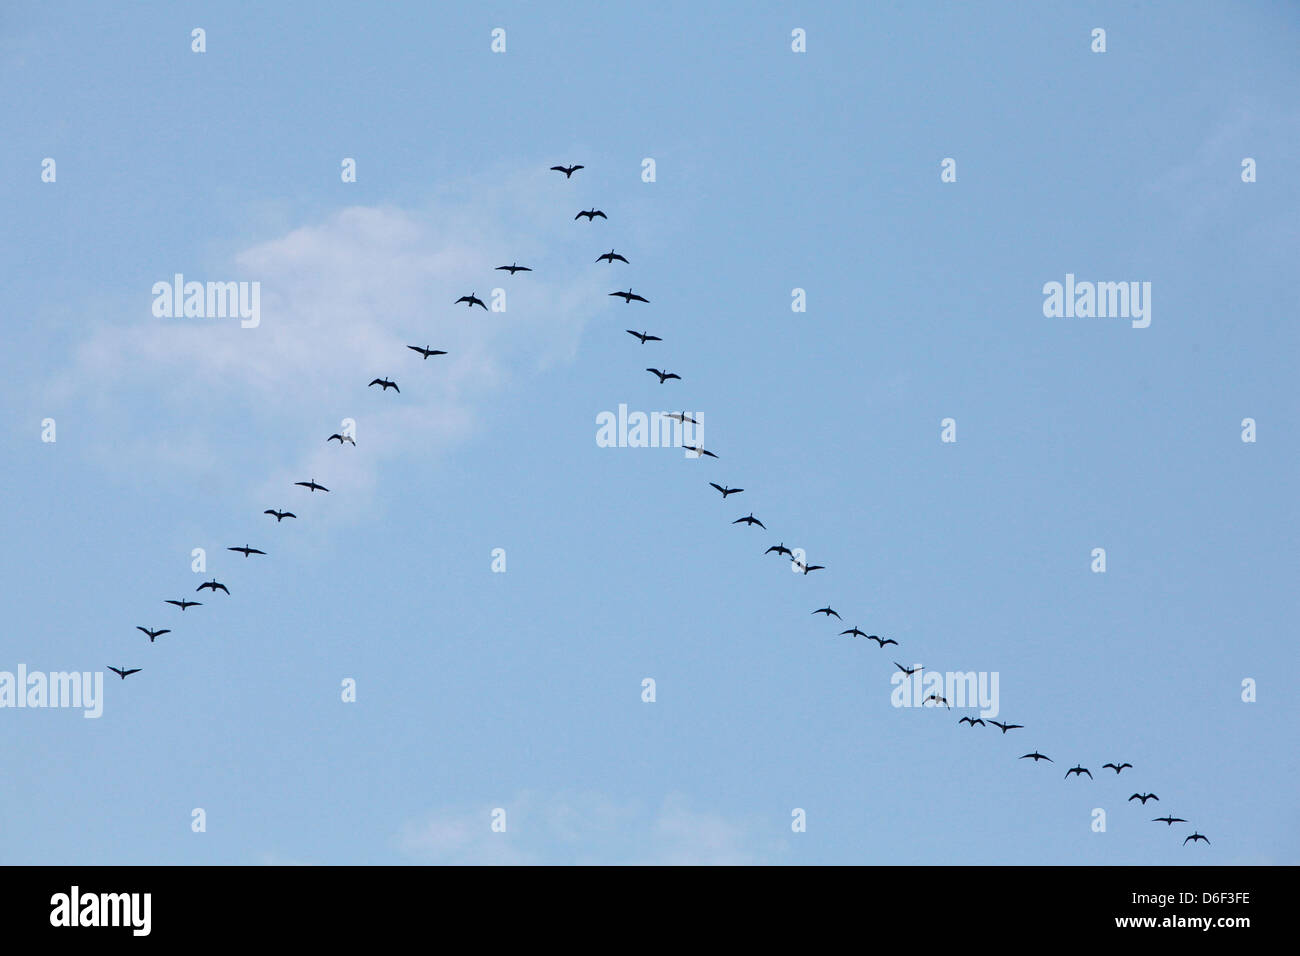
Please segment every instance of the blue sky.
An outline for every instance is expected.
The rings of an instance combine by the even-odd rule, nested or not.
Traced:
[[[0,860],[7,863],[1297,863],[1296,430],[1294,288],[1297,241],[1297,7],[1187,3],[1059,5],[898,4],[406,5],[11,5],[0,17],[4,287],[3,670],[144,669],[104,686],[104,714],[4,708]],[[1001,717],[1023,730],[957,727],[958,711],[891,707],[891,661],[999,675]],[[595,417],[623,403],[638,411],[692,410],[718,460],[687,461],[679,450],[597,447]],[[151,287],[173,277],[261,283],[262,323],[153,317]],[[1152,322],[1043,316],[1044,283],[1079,280],[1151,282]],[[215,575],[232,589],[183,614],[164,604]],[[827,568],[803,577],[764,549],[780,539]],[[507,312],[467,312],[454,298],[506,288]],[[901,642],[884,650],[837,634],[852,625]],[[358,422],[356,448],[324,444],[347,416]],[[626,305],[605,293],[631,286],[651,303]],[[1125,799],[1135,788],[1161,796],[1145,810]],[[665,340],[640,346],[622,330],[636,326]],[[401,395],[365,388],[375,376],[397,380]],[[194,547],[208,549],[208,574],[189,570]],[[248,543],[269,555],[246,560],[223,549]],[[314,477],[332,492],[313,496],[291,483]],[[515,260],[536,271],[511,278],[493,268]],[[406,343],[449,350],[423,363]],[[1107,30],[1107,52],[1090,52],[1092,28]],[[357,160],[357,182],[340,182],[342,158]],[[207,52],[190,52],[192,28],[206,29]],[[1258,182],[1241,182],[1242,158],[1256,159]],[[939,181],[944,157],[957,160],[957,182]],[[134,627],[172,627],[152,646]],[[723,502],[709,480],[747,489]],[[730,524],[752,510],[769,531]],[[647,364],[684,376],[659,386]],[[592,261],[615,246],[631,264]],[[567,182],[549,165],[584,163]],[[1132,762],[1118,782],[1101,763]],[[594,204],[608,221],[572,220]],[[1078,762],[1096,779],[1061,779]],[[1016,760],[1036,747],[1055,764]],[[1194,827],[1214,842],[1182,847]],[[830,603],[844,623],[810,615]]]

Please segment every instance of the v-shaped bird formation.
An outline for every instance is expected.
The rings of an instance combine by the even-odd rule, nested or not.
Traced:
[[[775,553],[790,560],[793,570],[803,575],[826,569],[824,565],[808,563],[799,550],[788,548],[782,541],[764,550],[763,554]],[[999,729],[1002,737],[1012,730],[1025,729],[1025,725],[963,715],[955,723],[971,728],[991,726]],[[855,625],[837,634],[876,642],[880,650],[889,644],[898,645],[898,640],[865,633]],[[627,305],[634,302],[650,305],[650,300],[633,292],[630,286],[626,291],[612,291],[609,296],[622,298]],[[404,347],[418,354],[422,362],[433,356],[447,355],[446,351],[425,346],[408,345]],[[952,710],[952,704],[940,694],[931,693],[923,701],[926,710],[936,707]],[[698,445],[683,445],[693,459],[719,459],[718,455]],[[734,494],[743,493],[745,489],[711,481],[706,483],[718,492],[723,500]],[[594,206],[575,215],[574,220],[609,220],[605,212]],[[390,388],[398,395],[402,394],[396,382],[386,377],[369,381],[367,388],[378,386],[385,394]],[[626,333],[638,339],[639,345],[663,341],[661,336],[627,328]],[[908,679],[919,678],[923,667],[919,664],[909,667],[894,661],[894,667]],[[292,483],[313,494],[317,492],[328,493],[330,489],[312,479]],[[267,552],[247,544],[226,549],[240,554],[246,559],[253,555],[266,556]],[[1101,769],[1111,769],[1117,777],[1134,766],[1129,762],[1113,760],[1101,765]],[[596,258],[596,262],[629,264],[629,260],[612,249]],[[455,300],[454,305],[464,304],[471,309],[476,305],[489,312],[484,301],[472,293]],[[277,526],[286,518],[298,518],[293,512],[269,507],[263,513],[274,518]],[[1080,763],[1065,772],[1065,778],[1093,778],[1091,771]],[[730,522],[766,530],[766,525],[751,513]],[[171,629],[137,626],[149,639],[151,646],[159,636],[171,633]],[[682,378],[675,373],[652,367],[645,370],[658,377],[660,384]],[[228,597],[231,591],[214,577],[195,590],[221,591]],[[1054,762],[1053,758],[1036,750],[1018,756],[1018,760],[1030,759],[1033,763]],[[511,265],[494,267],[496,271],[506,271],[513,279],[517,273],[534,271],[512,260]],[[182,610],[204,606],[198,601],[169,599],[164,602]],[[842,624],[841,614],[828,605],[812,611],[812,616],[833,617]],[[141,672],[143,668],[109,666],[110,670],[122,679]],[[549,169],[564,173],[566,182],[584,165],[555,165]],[[1155,793],[1133,793],[1125,802],[1139,801],[1144,806],[1148,800],[1161,800]],[[350,434],[334,433],[326,441],[356,446],[355,440]],[[1150,820],[1171,826],[1175,823],[1187,823],[1185,819],[1167,814]],[[1182,843],[1210,842],[1202,833],[1193,830]],[[684,411],[670,416],[681,423],[699,424]]]

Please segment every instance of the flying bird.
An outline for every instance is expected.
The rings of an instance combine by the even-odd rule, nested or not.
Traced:
[[[1114,763],[1107,763],[1102,765],[1103,769],[1108,768],[1113,769],[1117,775],[1122,772],[1123,769],[1133,767],[1130,763],[1125,762],[1118,765]]]
[[[666,416],[667,418],[681,422],[683,424],[693,424],[698,426],[699,422],[683,412],[679,413],[668,413]]]
[[[185,599],[179,600],[172,600],[168,599],[165,602],[179,607],[183,612],[188,606],[202,606],[200,602],[190,601]]]
[[[825,606],[810,613],[815,614],[825,614],[828,618],[833,615],[838,619],[842,620],[841,616],[829,606]]]
[[[1196,841],[1198,840],[1206,842],[1208,846],[1211,842],[1203,835],[1198,832],[1195,832],[1186,838],[1183,845],[1190,841]]]
[[[375,385],[380,385],[382,391],[386,392],[390,387],[400,394],[400,389],[392,380],[376,378],[369,383],[368,387],[372,387]]]
[[[1159,818],[1153,818],[1152,822],[1164,822],[1168,825],[1178,822],[1188,822],[1182,818],[1175,818],[1171,816],[1166,816]]]
[[[241,547],[231,547],[227,549],[233,551],[243,553],[246,559],[252,554],[265,555],[265,552],[258,549],[254,549],[247,546]]]
[[[923,669],[923,665],[917,665],[916,667],[910,668],[905,667],[897,662],[894,662],[896,667],[906,675],[910,677],[922,669]]]
[[[204,589],[211,589],[214,593],[219,589],[228,594],[230,593],[226,586],[218,582],[214,578],[212,581],[201,584],[195,591],[200,591]]]
[[[688,451],[694,452],[697,459],[706,456],[716,458],[720,457],[710,451],[706,450],[700,445],[694,446],[682,446]]]
[[[888,644],[898,645],[898,641],[894,639],[884,639],[876,635],[867,635],[867,639],[876,641],[881,649]]]
[[[1140,800],[1143,805],[1150,799],[1159,800],[1158,796],[1152,793],[1141,794],[1135,793],[1128,798],[1128,803],[1135,799]]]
[[[631,301],[637,301],[649,304],[649,300],[632,292],[631,288],[626,292],[618,291],[609,293],[608,296],[616,296],[624,298],[626,304],[630,304]]]
[[[1023,725],[1006,724],[993,720],[988,722],[1000,728],[1004,734],[1011,729],[1023,729]]]
[[[434,350],[427,347],[423,348],[416,346],[408,345],[407,348],[421,354],[424,360],[433,355],[441,355],[448,353],[444,350]]]
[[[611,249],[609,253],[603,254],[595,262],[604,261],[608,261],[612,264],[615,260],[630,264],[628,260],[625,257]]]
[[[508,271],[512,276],[519,271],[533,271],[530,267],[519,267],[516,262],[511,264],[513,265],[497,267],[495,271]]]
[[[1077,766],[1068,770],[1065,776],[1066,780],[1071,774],[1081,776],[1086,773],[1092,780],[1092,776],[1090,772],[1087,768],[1084,768],[1080,765]]]
[[[739,518],[732,522],[733,524],[744,523],[750,526],[756,525],[765,530],[765,527],[761,521],[753,517],[752,512],[747,516]]]
[[[464,301],[467,305],[467,308],[471,308],[476,304],[480,306],[486,311],[488,310],[486,305],[482,300],[477,298],[476,294],[472,294],[468,296],[463,296],[456,300],[454,304],[458,304]]]
[[[141,668],[122,669],[110,666],[109,665],[108,669],[119,675],[123,680],[130,675],[141,671]]]
[[[338,433],[330,435],[326,442],[337,440],[340,442],[340,448],[345,443],[356,445],[355,439],[351,436]]]
[[[713,482],[708,483],[721,493],[724,499],[731,494],[743,492],[745,489],[725,487]]]
[[[932,702],[944,704],[948,709],[951,709],[951,705],[947,702],[946,698],[934,693],[925,699],[922,704]]]
[[[662,341],[661,337],[649,334],[645,332],[637,332],[633,330],[626,330],[627,332],[640,340],[641,344],[644,344],[648,341]]]
[[[792,564],[806,576],[810,571],[825,569],[825,566],[815,565],[809,565],[792,558]]]
[[[313,493],[318,490],[328,492],[329,489],[314,482],[314,478],[308,482],[295,482],[295,485],[306,487]]]
[[[655,374],[659,377],[660,384],[664,384],[667,379],[675,379],[679,380],[682,378],[677,374],[664,371],[654,368],[647,368],[646,370]]]
[[[847,635],[864,638],[868,636],[865,633],[859,630],[855,625],[853,628],[840,632],[840,636]]]
[[[600,210],[594,208],[586,211],[582,211],[574,217],[575,221],[586,216],[590,222],[594,222],[594,218],[598,216],[604,219],[609,218]]]
[[[164,629],[154,630],[141,626],[137,626],[137,629],[145,633],[149,638],[151,643],[153,643],[157,637],[171,632],[170,629]]]
[[[968,716],[959,719],[959,723],[967,723],[973,727],[977,724],[981,726],[985,726],[985,721],[980,718],[972,718]]]
[[[1036,763],[1040,760],[1046,760],[1049,762],[1054,762],[1051,758],[1041,754],[1036,751],[1022,756],[1018,759],[1032,758]]]
[[[296,518],[297,516],[290,512],[278,511],[273,509],[269,509],[263,512],[265,514],[274,516],[279,524],[285,517]]]
[[[775,546],[769,547],[763,554],[777,552],[775,553],[793,556],[793,552],[788,548],[785,547],[782,542]]]
[[[562,166],[558,165],[549,168],[554,171],[559,171],[565,174],[567,179],[571,178],[571,175],[576,171],[585,168],[583,165]]]

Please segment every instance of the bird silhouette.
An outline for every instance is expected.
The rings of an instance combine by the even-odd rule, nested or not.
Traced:
[[[610,252],[599,256],[596,262],[607,261],[611,263],[617,260],[629,264],[629,261],[625,257],[611,249]]]
[[[678,413],[669,413],[664,417],[686,424],[699,425],[699,422],[692,417],[682,412]]]
[[[243,553],[246,558],[253,554],[264,555],[267,553],[258,549],[254,549],[247,546],[241,547],[229,547],[227,550]]]
[[[1023,729],[1023,725],[1006,724],[993,720],[988,722],[1000,728],[1004,734],[1011,729]]]
[[[1088,769],[1077,765],[1077,766],[1068,770],[1065,776],[1066,780],[1071,774],[1081,776],[1086,773],[1092,780],[1092,775]]]
[[[423,348],[416,346],[408,345],[407,348],[421,354],[424,360],[433,355],[443,355],[448,353],[444,350],[434,350],[428,347]]]
[[[1152,793],[1141,794],[1135,793],[1130,796],[1127,802],[1130,802],[1135,799],[1139,799],[1144,806],[1148,800],[1152,799],[1159,801],[1158,796]]]
[[[151,643],[153,643],[157,637],[171,632],[170,629],[162,629],[154,630],[141,626],[137,626],[137,629],[145,633],[149,638]]]
[[[1046,760],[1049,762],[1054,762],[1051,758],[1041,754],[1036,751],[1022,756],[1018,759],[1032,758],[1036,764],[1039,760]]]
[[[765,554],[776,552],[779,555],[793,556],[793,552],[788,548],[783,545],[783,541],[776,546],[769,547],[764,553]]]
[[[867,635],[867,640],[875,640],[878,644],[879,648],[883,649],[883,647],[889,644],[898,645],[898,641],[894,639],[885,639],[875,635]]]
[[[376,378],[369,383],[368,387],[372,387],[376,385],[380,385],[382,391],[386,392],[390,388],[391,388],[400,394],[400,389],[392,380]]]
[[[796,569],[802,572],[805,576],[812,571],[824,569],[826,568],[824,566],[816,565],[810,565],[792,558],[792,563]]]
[[[165,602],[179,607],[183,612],[188,606],[202,606],[201,602],[190,601],[185,599],[179,600],[174,600],[168,599]]]
[[[840,636],[849,635],[862,638],[866,638],[868,636],[863,632],[855,625],[855,626],[847,630],[840,632]]]
[[[295,482],[295,485],[306,487],[313,493],[318,490],[325,492],[329,492],[329,489],[316,483],[315,484],[314,477],[311,481],[305,482]]]
[[[600,210],[594,208],[586,211],[582,211],[573,218],[576,220],[585,217],[591,222],[594,222],[594,218],[599,217],[605,219],[609,218]]]
[[[907,676],[911,676],[923,669],[923,665],[917,665],[916,667],[910,668],[905,667],[897,662],[894,662],[896,667]]]
[[[708,483],[721,493],[724,499],[731,494],[743,492],[745,489],[725,487],[713,482]]]
[[[475,305],[479,305],[486,311],[488,310],[486,304],[473,293],[468,296],[463,296],[456,300],[454,304],[458,304],[465,301],[467,308],[471,308]]]
[[[945,698],[935,693],[933,693],[923,700],[923,704],[928,703],[941,703],[951,710],[951,706]]]
[[[1185,845],[1190,841],[1203,841],[1210,845],[1210,841],[1203,835],[1198,832],[1195,832],[1186,838],[1183,845]]]
[[[649,304],[649,300],[632,292],[631,288],[626,292],[618,291],[609,293],[608,296],[615,296],[624,298],[626,304],[630,304],[633,300]]]
[[[124,680],[129,675],[140,672],[142,668],[135,668],[125,669],[109,666],[108,669],[119,675],[120,678]]]
[[[750,526],[757,526],[766,530],[764,524],[758,519],[754,518],[752,512],[747,516],[739,518],[732,522],[734,524],[745,523]]]
[[[1166,816],[1159,818],[1153,818],[1152,822],[1164,822],[1168,825],[1178,822],[1188,822],[1182,818],[1175,818],[1171,816]]]
[[[513,265],[496,267],[496,271],[508,271],[512,276],[516,273],[522,271],[533,271],[530,267],[519,267],[516,263],[511,264]]]
[[[230,595],[229,589],[224,585],[218,582],[214,578],[212,581],[201,584],[195,591],[200,591],[206,589],[210,589],[215,593],[218,589]]]
[[[711,451],[705,450],[701,445],[689,446],[684,446],[685,450],[692,452],[696,458],[711,457],[716,459],[720,457]]]
[[[275,517],[277,521],[277,524],[285,518],[294,518],[298,517],[294,513],[282,511],[278,511],[273,509],[268,509],[263,513]]]
[[[661,385],[670,379],[675,379],[680,380],[681,377],[677,374],[664,371],[654,368],[647,368],[646,370],[658,376]]]
[[[1122,772],[1123,769],[1133,767],[1130,763],[1125,762],[1118,765],[1114,763],[1107,763],[1102,765],[1103,769],[1108,768],[1113,769],[1117,775]]]
[[[352,436],[338,433],[330,435],[326,442],[338,440],[341,448],[344,443],[350,443],[355,447],[356,443],[354,438]]]
[[[959,719],[959,723],[967,723],[972,727],[977,725],[984,726],[986,722],[980,718],[973,718],[966,716]]]
[[[662,341],[662,338],[657,336],[651,335],[645,332],[637,332],[633,330],[626,330],[627,332],[640,340],[641,344],[644,344],[649,341]]]
[[[550,170],[563,172],[568,180],[571,176],[575,171],[586,168],[582,165],[561,166],[557,165],[557,166],[550,167]]]
[[[833,615],[839,620],[842,620],[841,616],[829,606],[825,606],[810,613],[815,614],[823,614],[829,617]]]

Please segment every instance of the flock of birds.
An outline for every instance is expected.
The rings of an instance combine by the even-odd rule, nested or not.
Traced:
[[[763,552],[789,558],[795,570],[805,575],[826,568],[822,565],[806,563],[781,541]],[[999,729],[1004,737],[1011,730],[1025,729],[1023,725],[963,715],[956,723],[972,728],[990,725]],[[864,633],[855,625],[839,635],[876,642],[879,649],[900,643],[895,639]],[[621,298],[629,305],[634,302],[649,304],[649,300],[633,292],[630,286],[627,291],[612,291],[608,295]],[[597,219],[608,220],[606,213],[594,207],[578,212],[574,220],[585,219],[591,224]],[[214,578],[197,586],[197,593],[209,589],[214,597],[218,590],[229,596],[229,588]],[[416,352],[424,360],[449,353],[426,346],[408,345],[407,349]],[[594,261],[598,262],[631,264],[627,258],[612,248]],[[746,490],[710,481],[709,485],[719,493],[724,501],[732,495],[742,493]],[[379,386],[385,394],[389,389],[400,395],[398,384],[388,378],[376,377],[367,387]],[[263,514],[274,518],[277,525],[285,519],[296,519],[297,515],[290,511],[270,507]],[[626,329],[627,333],[638,339],[641,345],[664,340],[643,330]],[[472,293],[456,299],[454,304],[464,303],[470,310],[476,305],[489,312],[483,300]],[[655,375],[661,384],[682,378],[678,374],[649,366],[646,370]],[[311,493],[329,493],[329,489],[312,479],[293,483]],[[254,555],[264,556],[266,552],[246,544],[226,549],[241,554],[246,559]],[[766,526],[751,512],[731,522],[767,530]],[[942,706],[951,709],[951,703],[936,692],[923,699],[923,704],[932,707]],[[136,626],[152,643],[172,630]],[[202,606],[201,602],[183,598],[164,601],[183,612],[190,607]],[[1132,763],[1112,761],[1101,765],[1102,769],[1111,769],[1118,776],[1133,767]],[[499,266],[495,269],[512,275],[534,271],[513,261],[509,266]],[[684,447],[697,459],[720,456],[697,445]],[[1066,772],[1065,778],[1087,776],[1093,780],[1091,770],[1077,764]],[[894,660],[894,666],[909,679],[918,675],[924,666],[907,667]],[[840,614],[829,605],[811,612],[843,623]],[[1143,806],[1150,800],[1159,801],[1157,794],[1133,792],[1127,802],[1140,801]],[[122,680],[141,671],[140,667],[126,668],[109,666],[109,670],[117,674]],[[567,181],[576,172],[585,168],[581,165],[557,166],[550,169],[564,174]],[[1054,762],[1052,757],[1035,751],[1021,755],[1018,759],[1030,759],[1036,764],[1043,761]],[[349,434],[333,433],[325,441],[356,445],[355,439]],[[1151,820],[1171,826],[1176,823],[1187,823],[1185,819],[1168,814]],[[668,416],[683,423],[700,424],[683,411]],[[1182,843],[1209,841],[1203,834],[1193,831]]]

